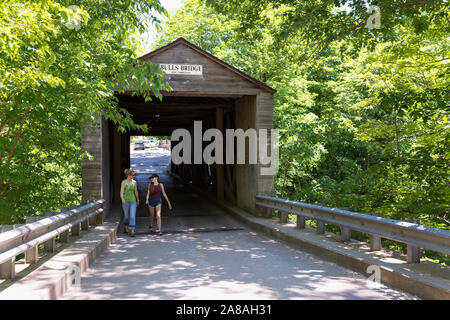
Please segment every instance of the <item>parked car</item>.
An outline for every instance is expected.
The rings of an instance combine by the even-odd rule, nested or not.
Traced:
[[[154,148],[157,147],[158,143],[157,139],[153,138],[149,138],[148,143],[149,141],[149,146],[150,148]]]
[[[136,142],[134,145],[134,150],[145,150],[144,142],[140,141],[142,142]]]

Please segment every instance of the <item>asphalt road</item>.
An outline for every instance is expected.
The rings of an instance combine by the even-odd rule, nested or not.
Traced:
[[[222,209],[204,202],[198,195],[191,193],[182,185],[165,174],[163,169],[167,164],[168,152],[157,151],[148,159],[144,157],[145,152],[137,153],[132,162],[143,175],[143,179],[154,170],[160,174],[174,208],[170,212],[165,204],[162,210],[164,236],[159,236],[148,232],[148,219],[145,215],[147,209],[142,205],[140,209],[143,216],[137,219],[137,235],[133,238],[123,234],[119,234],[118,240],[94,262],[90,269],[83,275],[80,287],[71,289],[63,299],[209,299],[353,299],[418,299],[416,297],[382,285],[377,288],[368,288],[367,277],[329,262],[317,258],[279,241],[249,229],[225,214]]]

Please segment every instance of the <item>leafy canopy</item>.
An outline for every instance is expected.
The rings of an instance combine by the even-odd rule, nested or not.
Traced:
[[[80,147],[80,129],[88,127],[101,116],[118,124],[121,131],[133,128],[145,131],[146,127],[134,123],[131,115],[117,105],[114,93],[131,90],[150,99],[154,97],[162,98],[159,89],[168,88],[161,71],[156,65],[138,60],[135,53],[136,45],[130,40],[147,29],[150,23],[158,23],[153,12],[167,14],[158,0],[124,0],[120,1],[90,0],[51,1],[47,0],[4,0],[0,7],[0,214],[5,221],[20,219],[25,214],[34,214],[78,200],[80,183],[79,175],[81,159],[86,155]]]

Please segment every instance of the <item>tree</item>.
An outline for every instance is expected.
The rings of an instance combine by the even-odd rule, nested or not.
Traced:
[[[136,58],[134,44],[129,41],[136,33],[144,31],[149,23],[157,22],[151,11],[165,13],[158,0],[94,1],[7,0],[2,2],[0,13],[0,223],[19,221],[27,214],[41,213],[79,200],[80,166],[82,158],[88,155],[80,149],[80,131],[100,116],[119,124],[121,130],[132,128],[145,130],[145,126],[137,126],[126,110],[119,108],[113,92],[131,89],[151,100],[151,95],[161,98],[160,89],[168,87],[159,68],[154,64],[142,62]],[[151,20],[144,20],[144,15]]]
[[[243,30],[262,28],[281,18],[282,23],[272,33],[277,42],[290,43],[291,39],[300,35],[299,47],[303,49],[305,55],[312,55],[311,50],[319,54],[335,41],[346,40],[340,47],[345,51],[349,45],[355,55],[361,47],[374,48],[376,44],[397,39],[398,35],[398,28],[411,24],[417,34],[427,30],[433,26],[449,31],[448,3],[444,0],[423,0],[419,1],[389,0],[377,1],[343,0],[264,0],[257,1],[247,0],[235,0],[223,1],[205,0],[208,5],[228,17],[239,17],[240,27]]]

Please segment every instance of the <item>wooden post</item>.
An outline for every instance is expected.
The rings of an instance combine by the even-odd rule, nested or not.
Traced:
[[[351,232],[350,234],[350,229],[345,227],[340,226],[342,227],[340,227],[341,235],[341,241],[345,242],[346,241],[350,241],[351,235],[350,237]]]
[[[102,225],[104,223],[103,212],[104,211],[100,212],[100,213],[96,215],[96,224],[98,225]]]
[[[126,163],[126,168],[130,168],[131,167],[130,150],[130,135],[126,134],[124,134],[123,137],[122,146],[124,146],[126,147],[122,147],[124,152],[124,154],[122,154],[122,157],[124,157],[125,165]]]
[[[50,252],[50,253],[54,252],[56,245],[56,238],[54,237],[48,240],[44,243],[44,248],[46,252]]]
[[[96,224],[97,219],[97,215],[93,216],[92,215],[89,219],[89,225],[91,225],[95,226]]]
[[[316,233],[319,234],[324,234],[325,232],[325,223],[323,221],[317,220],[317,226]]]
[[[10,279],[14,278],[15,274],[15,257],[13,257],[0,265],[0,279]]]
[[[220,200],[224,200],[224,169],[223,164],[216,164],[216,168],[217,182],[216,180],[217,188],[217,199]],[[222,135],[224,130],[223,123],[223,108],[221,107],[217,107],[216,110],[216,128],[222,132]],[[225,161],[225,159],[222,160]]]
[[[345,242],[346,241],[350,241],[350,237],[351,233],[349,228],[344,227],[340,226],[340,235],[341,241]],[[344,208],[338,208],[342,210],[350,211],[350,208],[346,207],[342,207]]]
[[[80,224],[75,224],[77,225],[72,226],[71,231],[72,236],[79,236],[80,234]]]
[[[316,221],[317,223],[316,234],[325,234],[325,223],[322,221],[317,219]],[[317,203],[317,205],[321,206],[326,207],[325,203]]]
[[[280,219],[280,223],[283,224],[287,223],[288,221],[288,213],[283,211],[279,211]]]
[[[421,255],[421,248],[419,247],[408,244],[407,247],[407,262],[410,263],[420,263]],[[409,220],[405,220],[405,221],[413,223],[420,224],[420,220],[418,219],[411,219]]]
[[[421,248],[407,244],[407,262],[410,263],[420,263],[421,253]]]
[[[25,262],[28,264],[36,263],[38,259],[38,246],[36,246],[29,249],[25,252]]]
[[[120,193],[121,178],[123,174],[121,170],[121,134],[118,130],[118,125],[115,123],[113,131],[113,173],[114,171],[113,180],[113,195],[114,203],[121,204]]]
[[[83,231],[87,231],[89,228],[89,219],[87,219],[82,222],[81,223],[81,228]]]
[[[305,229],[305,225],[306,225],[305,221],[305,217],[300,215],[297,215],[296,227],[299,229]]]
[[[382,249],[382,247],[381,238],[375,235],[370,235],[370,251],[378,251]],[[370,215],[379,217],[382,215],[379,213],[369,213]]]
[[[63,232],[60,235],[60,241],[64,243],[67,243],[69,240],[69,231],[67,230]]]

